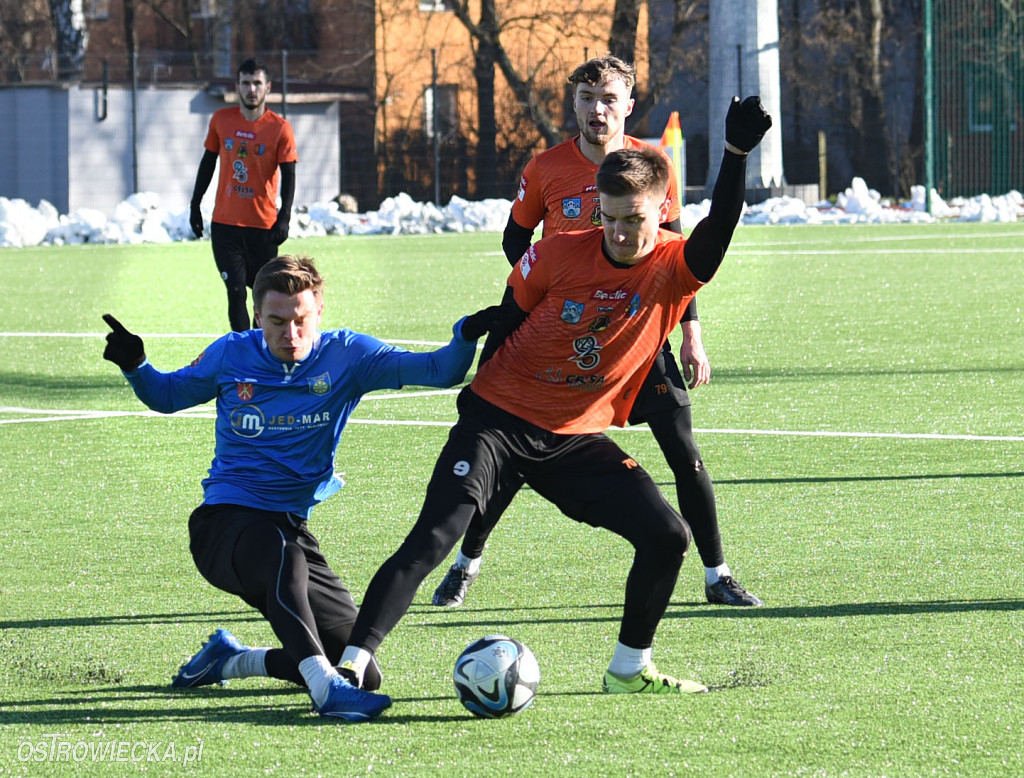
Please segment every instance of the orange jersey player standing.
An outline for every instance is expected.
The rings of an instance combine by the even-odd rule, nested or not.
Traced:
[[[204,223],[200,205],[219,160],[219,175],[210,230],[211,241],[216,265],[227,290],[229,323],[233,331],[244,331],[250,328],[246,288],[251,288],[257,273],[269,260],[277,256],[279,246],[287,239],[295,188],[295,165],[298,160],[294,133],[288,121],[265,106],[271,84],[266,66],[258,60],[248,58],[238,67],[236,83],[239,106],[217,110],[211,118],[191,201],[190,225],[197,238],[203,235]],[[277,205],[279,188],[281,204]]]
[[[568,231],[601,226],[601,208],[594,176],[606,154],[623,149],[657,149],[625,133],[625,121],[632,111],[635,68],[617,57],[607,56],[591,59],[575,69],[568,78],[574,89],[574,105],[579,134],[535,156],[525,167],[503,236],[503,249],[509,264],[516,264],[530,246],[535,228],[543,222],[543,238]],[[666,336],[663,348],[650,367],[643,387],[623,397],[633,406],[628,423],[648,425],[673,473],[678,509],[689,524],[704,567],[705,598],[711,603],[735,606],[758,606],[762,602],[735,579],[725,557],[713,484],[693,433],[690,389],[709,382],[711,367],[704,349],[695,298],[691,299],[681,319],[683,336],[678,363]],[[493,500],[488,512],[473,519],[454,561],[433,594],[432,603],[452,608],[465,602],[469,587],[479,575],[485,543],[508,504]],[[676,176],[670,177],[661,227],[676,233],[682,233]],[[516,490],[509,488],[503,492],[509,500]]]
[[[377,649],[406,612],[425,576],[445,559],[476,514],[485,513],[505,489],[515,491],[524,482],[572,520],[611,531],[631,544],[635,555],[624,586],[624,605],[616,645],[601,685],[606,693],[683,694],[708,691],[703,684],[660,673],[652,661],[654,635],[669,603],[691,535],[687,523],[664,498],[650,475],[602,431],[608,423],[623,422],[630,409],[620,401],[654,360],[667,333],[676,326],[689,297],[714,276],[730,242],[743,205],[745,157],[772,124],[756,96],[731,105],[726,120],[726,148],[708,216],[685,239],[663,232],[670,167],[663,155],[651,148],[623,149],[607,154],[597,173],[602,229],[545,237],[512,269],[498,318],[492,325],[476,377],[458,396],[459,417],[435,465],[419,517],[397,551],[380,567],[368,586],[340,666],[358,681],[373,662]],[[391,702],[390,698],[352,687],[344,700],[351,721],[377,717]]]

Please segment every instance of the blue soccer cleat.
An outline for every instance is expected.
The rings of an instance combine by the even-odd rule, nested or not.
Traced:
[[[326,702],[321,707],[313,706],[321,717],[337,718],[350,723],[358,723],[365,722],[377,717],[392,704],[391,698],[386,695],[373,693],[361,690],[347,681],[340,674],[331,678],[331,685]]]
[[[226,660],[250,649],[243,645],[227,630],[217,629],[199,651],[186,663],[182,666],[172,680],[172,687],[186,688],[227,683],[222,674]]]

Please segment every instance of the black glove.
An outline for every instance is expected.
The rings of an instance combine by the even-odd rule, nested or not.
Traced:
[[[477,340],[490,330],[499,319],[502,308],[499,304],[481,310],[466,317],[462,322],[461,332],[463,340],[470,341]]]
[[[280,246],[288,237],[289,232],[290,216],[285,214],[279,214],[275,223],[270,229],[270,238],[275,245]]]
[[[767,131],[772,125],[772,120],[760,101],[759,96],[750,96],[741,102],[738,97],[734,96],[728,110],[725,122],[725,138],[727,143],[743,153],[747,153],[757,146]]]
[[[136,369],[146,360],[142,338],[129,332],[116,318],[109,314],[104,314],[102,318],[113,330],[105,336],[107,344],[103,354],[103,358],[116,364],[126,373]]]
[[[202,238],[204,233],[204,223],[199,204],[197,203],[191,203],[190,210],[189,224],[196,238]]]

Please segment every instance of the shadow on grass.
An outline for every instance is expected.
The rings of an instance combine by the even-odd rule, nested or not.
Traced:
[[[755,619],[774,618],[800,619],[835,618],[858,616],[876,616],[984,612],[1007,612],[1024,610],[1024,599],[992,599],[988,600],[941,600],[908,602],[837,603],[832,605],[742,608],[716,606],[701,602],[672,602],[663,619],[715,618],[720,619]],[[461,620],[423,620],[413,626],[421,628],[460,628],[479,627],[491,623],[503,626],[513,624],[617,623],[621,620],[622,603],[589,604],[580,606],[561,603],[547,606],[512,606],[505,608],[459,608],[468,618]],[[437,609],[422,607],[409,610],[421,619]],[[579,612],[592,609],[610,611],[607,615],[581,616]],[[506,618],[503,614],[526,613],[522,618]],[[541,614],[546,611],[561,615],[546,618]],[[492,614],[495,618],[493,622],[487,621]]]
[[[10,621],[0,621],[0,629],[25,629],[67,627],[85,627],[111,625],[154,624],[178,624],[190,622],[249,622],[262,621],[262,617],[255,611],[246,609],[245,611],[221,611],[190,613],[130,614],[84,616],[69,618],[58,618]]]

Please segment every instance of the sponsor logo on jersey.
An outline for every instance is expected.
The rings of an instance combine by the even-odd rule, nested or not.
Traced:
[[[597,391],[601,389],[605,381],[605,375],[569,375],[566,379],[566,383],[569,388],[585,391]]]
[[[254,384],[247,382],[238,382],[236,385],[236,392],[239,399],[245,401],[252,400],[254,393]]]
[[[248,131],[240,130],[236,130],[235,136],[238,137],[250,140],[255,140],[256,136],[254,133]]]
[[[241,143],[235,155],[242,160],[248,156],[248,147],[246,143]]]
[[[593,299],[606,300],[625,300],[628,294],[622,290],[607,291],[598,289],[593,294]],[[607,310],[612,310],[612,308],[608,308]]]
[[[577,364],[580,369],[587,371],[595,369],[601,361],[600,352],[603,348],[598,342],[597,338],[592,335],[586,335],[573,340],[573,348],[575,352],[569,359]]]
[[[560,318],[564,321],[570,324],[577,324],[581,319],[585,307],[583,303],[575,302],[567,299],[564,303]]]
[[[323,395],[329,393],[331,389],[331,381],[329,372],[307,379],[310,391],[316,395]]]
[[[564,217],[572,219],[578,218],[582,212],[582,203],[581,198],[577,197],[573,198],[563,198],[561,202],[562,212]]]
[[[255,438],[262,434],[266,426],[266,420],[260,408],[254,405],[243,405],[231,411],[229,422],[233,432],[241,437],[248,438]]]
[[[537,260],[537,256],[534,248],[532,245],[524,254],[519,263],[519,266],[522,277],[525,281],[531,271],[533,266]]]
[[[539,371],[535,374],[537,379],[543,382],[555,384],[562,383],[562,372],[561,368],[550,367],[543,371]]]
[[[526,193],[527,185],[527,178],[524,174],[523,176],[521,176],[520,184],[517,195],[519,201],[523,201],[525,197]]]
[[[640,308],[641,300],[639,293],[635,293],[630,301],[628,308],[628,316],[631,317],[635,316],[639,309]]]
[[[248,172],[245,163],[240,159],[236,159],[233,163],[232,167],[233,173],[232,178],[239,183],[246,183],[248,179]]]

